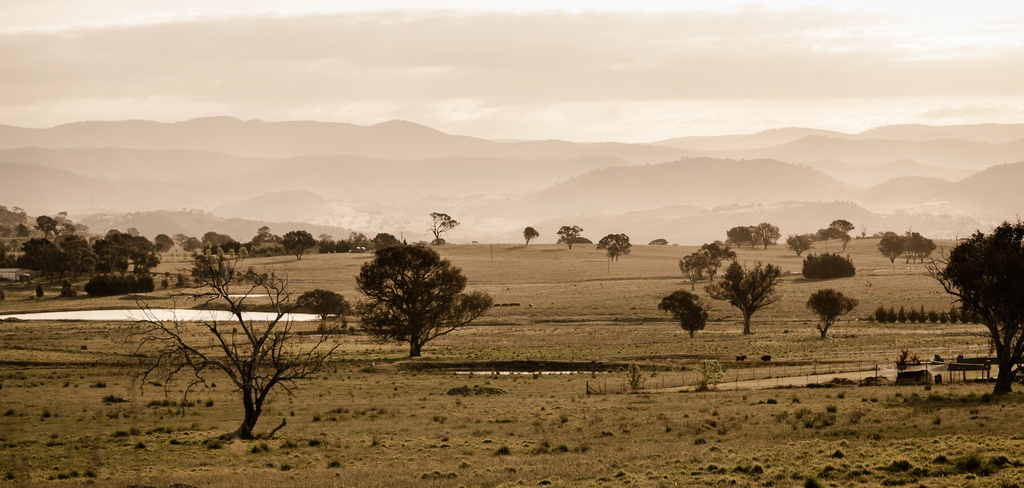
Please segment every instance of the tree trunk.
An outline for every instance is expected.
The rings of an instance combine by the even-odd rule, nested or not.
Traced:
[[[827,333],[828,327],[824,327],[826,328],[821,328],[819,329],[820,333],[820,339],[822,339],[822,340],[826,339],[826,335]]]
[[[747,335],[751,334],[750,326],[751,324],[751,320],[750,316],[745,314],[743,318],[744,322],[743,334]]]
[[[1015,373],[1013,363],[1001,363],[998,366],[998,374],[993,392],[995,394],[1004,394],[1011,393]]]
[[[421,353],[422,343],[416,340],[410,340],[410,350],[409,357],[420,357]]]
[[[695,330],[691,329],[690,328],[689,333],[690,338],[694,338],[695,334]]]
[[[261,413],[261,406],[255,404],[253,397],[253,393],[249,387],[243,390],[243,396],[244,418],[241,424],[232,436],[242,439],[254,439],[253,433],[254,427]]]

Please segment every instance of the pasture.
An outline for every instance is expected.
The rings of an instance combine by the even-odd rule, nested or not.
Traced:
[[[865,320],[877,306],[948,310],[952,302],[922,264],[891,263],[874,249],[876,239],[854,240],[847,251],[857,266],[856,278],[813,282],[799,276],[802,259],[782,247],[738,250],[740,262],[770,261],[788,271],[778,289],[783,300],[753,316],[753,335],[744,336],[738,311],[716,302],[707,328],[692,339],[656,307],[662,296],[690,286],[678,270],[677,261],[695,249],[687,246],[634,246],[632,253],[611,264],[593,245],[462,245],[437,248],[469,277],[468,289],[487,291],[498,305],[472,326],[426,344],[423,357],[408,361],[405,344],[381,344],[358,332],[333,336],[340,349],[324,372],[300,384],[293,398],[280,391],[269,399],[256,431],[265,433],[285,419],[288,424],[273,438],[242,442],[217,438],[237,428],[242,408],[227,379],[199,395],[189,409],[178,406],[181,384],[139,384],[134,378],[141,360],[117,323],[73,321],[3,321],[0,326],[0,475],[7,485],[212,486],[1020,486],[1023,438],[1010,429],[1024,412],[1019,394],[991,398],[991,384],[973,382],[930,386],[856,386],[843,381],[826,388],[789,387],[878,367],[890,370],[901,349],[908,348],[923,358],[988,355],[988,341],[974,324],[879,324]],[[286,274],[293,293],[324,287],[356,302],[354,275],[371,254],[328,254],[246,260],[245,264]],[[139,300],[157,308],[184,304],[183,290],[171,288],[139,297],[59,298],[60,283],[44,283],[45,297],[35,299],[32,286],[6,285],[0,313],[133,307]],[[861,305],[820,339],[804,303],[813,291],[829,286],[859,300]],[[719,359],[726,370],[718,391],[694,392],[695,366],[702,359]],[[644,387],[632,392],[624,370],[629,363],[642,367]],[[157,272],[177,273],[189,263],[167,255]],[[314,333],[317,323],[294,325],[301,332]],[[470,394],[450,395],[450,390],[465,386]]]

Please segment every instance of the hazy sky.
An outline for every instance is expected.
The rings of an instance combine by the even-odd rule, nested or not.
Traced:
[[[0,124],[43,127],[81,120],[150,119],[169,122],[219,114],[272,121],[305,119],[369,124],[402,118],[453,133],[492,138],[553,138],[583,141],[612,140],[643,142],[678,136],[749,132],[780,126],[804,126],[853,132],[891,123],[1024,123],[1024,1],[766,1],[475,1],[121,0],[4,0],[0,2]]]

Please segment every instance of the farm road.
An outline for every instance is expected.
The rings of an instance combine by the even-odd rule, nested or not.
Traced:
[[[716,387],[720,390],[737,390],[746,389],[750,390],[761,389],[769,389],[783,387],[805,387],[810,384],[825,383],[830,381],[834,378],[843,378],[859,382],[862,379],[876,375],[876,370],[872,367],[870,370],[838,372],[781,377],[765,378],[727,382],[722,382]],[[667,393],[695,390],[695,385],[648,390],[652,392]],[[885,370],[878,370],[877,375],[886,377]]]

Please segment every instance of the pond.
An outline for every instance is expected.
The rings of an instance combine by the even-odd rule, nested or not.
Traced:
[[[116,309],[114,310],[97,310],[45,312],[0,315],[0,321],[8,319],[29,320],[50,320],[107,321],[134,321],[146,318],[147,311],[139,309]],[[150,309],[148,313],[150,318],[165,321],[176,319],[183,321],[229,321],[235,319],[228,311],[203,310]],[[276,315],[268,312],[247,312],[242,314],[245,320],[264,321],[273,319]],[[312,321],[319,320],[319,316],[313,314],[299,313],[293,313],[285,315],[285,320],[298,321]]]

